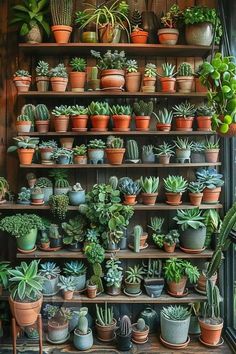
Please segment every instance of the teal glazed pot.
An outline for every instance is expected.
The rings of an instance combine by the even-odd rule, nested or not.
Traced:
[[[29,251],[34,249],[36,243],[37,235],[37,229],[32,229],[30,232],[22,237],[16,238],[17,246],[18,249],[25,251]]]
[[[88,329],[88,333],[86,334],[80,334],[78,329],[75,329],[74,332],[73,342],[76,349],[82,351],[90,349],[93,345],[93,337],[92,330],[90,329]]]

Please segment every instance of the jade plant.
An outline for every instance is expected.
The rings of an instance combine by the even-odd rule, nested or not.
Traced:
[[[87,237],[87,243],[85,247],[85,254],[88,260],[88,261],[92,266],[93,273],[90,278],[91,283],[96,285],[98,290],[98,292],[103,292],[103,284],[102,282],[103,272],[101,264],[104,261],[105,257],[105,252],[103,247],[98,243],[98,239],[97,236],[92,238],[90,232],[90,241],[89,242]]]

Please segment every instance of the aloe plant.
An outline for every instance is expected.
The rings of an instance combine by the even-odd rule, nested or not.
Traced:
[[[182,176],[169,175],[166,179],[163,179],[164,183],[165,190],[168,192],[175,193],[182,193],[187,189],[188,183]]]
[[[156,193],[158,189],[159,183],[159,177],[144,177],[142,175],[139,181],[140,186],[143,193]]]
[[[184,232],[186,230],[190,228],[191,228],[195,230],[201,228],[205,226],[203,222],[204,220],[204,216],[203,218],[201,211],[197,208],[193,208],[195,209],[183,210],[177,210],[177,215],[173,218]]]

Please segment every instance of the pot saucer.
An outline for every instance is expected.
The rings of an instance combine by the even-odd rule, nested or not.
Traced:
[[[116,333],[113,338],[108,340],[101,339],[101,338],[96,335],[96,337],[99,341],[104,342],[113,342],[111,341],[115,340],[116,336]]]
[[[206,247],[201,248],[203,249],[190,249],[179,246],[180,249],[184,252],[190,254],[198,254],[203,252],[206,248]]]
[[[140,345],[144,344],[148,342],[148,337],[145,341],[141,342],[135,341],[133,338],[131,339],[133,343]]]
[[[32,250],[23,250],[19,248],[17,248],[18,251],[23,254],[29,254],[33,252],[37,249],[36,245]]]
[[[46,297],[50,297],[54,296],[58,294],[60,290],[57,290],[56,292],[49,294],[44,294],[43,292],[43,296]]]
[[[179,203],[178,204],[167,201],[165,202],[169,205],[177,206],[182,204],[182,201]]]
[[[113,87],[109,87],[100,89],[102,91],[114,91],[121,92],[125,90],[123,88]]]
[[[148,129],[141,128],[137,128],[134,130],[139,131],[149,131],[151,129],[147,128]]]
[[[41,206],[45,204],[44,200],[43,202],[39,203],[37,203],[31,202],[31,205],[36,206]]]
[[[53,248],[49,247],[50,248],[42,248],[39,244],[38,248],[42,251],[50,252],[54,252],[59,250],[63,248],[61,246]]]
[[[41,160],[41,164],[44,165],[52,165],[55,163],[53,161],[45,160]]]
[[[148,246],[148,243],[145,243],[144,246],[140,246],[140,250],[142,250],[148,248],[149,244]],[[128,247],[133,250],[134,248],[134,247],[132,244],[128,244]]]
[[[123,132],[130,131],[130,128],[112,128],[113,131],[119,132]]]
[[[198,286],[194,286],[195,291],[203,295],[206,295],[206,291],[201,290],[196,287]]]
[[[162,344],[168,348],[178,350],[184,349],[188,345],[190,341],[190,337],[188,335],[187,340],[185,343],[181,344],[173,344],[168,342],[163,339],[161,335],[160,336],[160,340]]]
[[[104,132],[109,130],[106,128],[105,129],[101,128],[91,128],[91,131],[98,132]]]
[[[124,294],[130,297],[137,297],[141,295],[142,294],[142,290],[140,290],[140,292],[136,294],[131,294],[125,291],[127,290],[123,289]]]
[[[204,342],[200,335],[198,338],[201,343],[206,346],[212,348],[216,348],[222,346],[224,344],[224,340],[223,337],[221,337],[219,342],[216,344],[215,345]]]
[[[72,128],[72,131],[75,132],[84,132],[88,130],[88,128]]]
[[[184,293],[182,294],[175,294],[171,292],[168,290],[167,291],[168,294],[173,297],[178,298],[182,298],[187,296],[188,294],[188,289],[186,288]]]
[[[62,339],[64,340],[56,341],[51,341],[53,340],[49,339],[48,334],[46,334],[46,339],[49,343],[56,344],[62,344],[69,340],[70,336],[70,333],[69,333],[66,338]]]
[[[135,201],[135,203],[130,204],[132,203],[128,203],[124,201],[123,202],[124,205],[128,205],[133,206],[137,204],[137,201]]]

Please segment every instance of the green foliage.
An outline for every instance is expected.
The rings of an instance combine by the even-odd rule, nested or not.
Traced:
[[[206,210],[203,214],[204,219],[204,223],[206,227],[206,235],[205,246],[208,247],[210,246],[213,233],[218,233],[221,227],[222,222],[219,215],[218,211],[214,209],[208,209],[210,210]]]
[[[68,75],[67,70],[64,64],[63,63],[59,63],[58,65],[50,70],[49,75],[51,77],[55,77],[68,78]]]
[[[49,262],[42,263],[40,264],[39,273],[39,274],[45,278],[51,280],[49,279],[54,279],[59,276],[60,272],[60,268],[57,266],[55,262],[47,261]]]
[[[203,317],[204,321],[208,320],[209,323],[209,318],[215,324],[222,323],[222,319],[220,315],[220,306],[221,298],[220,294],[219,289],[216,285],[214,285],[212,281],[208,279],[206,285],[206,290],[207,300],[203,305]]]
[[[191,145],[191,151],[196,152],[203,152],[205,149],[205,142],[203,141],[193,141]]]
[[[165,190],[168,192],[175,193],[183,193],[187,188],[188,182],[181,176],[170,175],[165,179],[163,179],[164,183]]]
[[[189,182],[188,189],[190,192],[195,194],[202,193],[203,189],[204,189],[204,185],[199,181],[192,181],[194,182]]]
[[[46,141],[42,141],[39,145],[39,149],[50,148],[57,149],[57,142],[54,140],[50,140]]]
[[[206,139],[205,146],[205,150],[214,149],[218,149],[220,148],[219,139],[215,141],[211,141],[210,139]]]
[[[115,149],[119,148],[117,149],[123,148],[124,142],[122,138],[113,136],[108,136],[107,141],[107,148]]]
[[[47,77],[49,76],[49,64],[46,62],[42,60],[39,60],[38,64],[37,65],[35,70],[36,72],[36,76],[40,76]]]
[[[136,116],[151,116],[151,115],[153,112],[153,102],[151,101],[145,102],[142,100],[138,101],[140,102],[135,102],[133,106],[133,110]]]
[[[183,210],[177,210],[177,215],[172,219],[175,220],[182,230],[184,231],[190,228],[196,230],[200,228],[204,227],[204,222],[203,224],[204,216],[203,218],[201,211],[197,208],[193,208],[195,209]]]
[[[46,121],[50,119],[50,114],[48,109],[46,105],[42,104],[38,104],[35,108],[35,120]]]
[[[162,268],[162,260],[158,259],[159,260],[150,259],[149,258],[147,263],[146,265],[143,261],[142,263],[145,273],[145,274],[147,278],[151,278],[160,277],[161,276]]]
[[[118,188],[123,195],[137,195],[140,191],[140,186],[138,182],[134,181],[131,179],[127,177],[122,177],[124,178],[119,179]]]
[[[49,199],[49,203],[52,214],[53,212],[54,217],[60,219],[58,220],[63,220],[67,217],[66,216],[68,210],[69,202],[69,198],[67,195],[61,194],[63,195],[51,195]]]
[[[182,305],[176,305],[172,306],[172,305],[167,307],[163,307],[161,311],[161,316],[169,320],[176,321],[181,321],[185,320],[190,317],[191,314],[189,308],[181,306]]]
[[[56,305],[54,305],[46,304],[43,311],[46,318],[62,325],[68,323],[68,322],[72,317],[73,314],[71,309],[70,308],[60,307]]]
[[[27,70],[19,69],[15,72],[14,77],[31,77],[31,76]]]
[[[146,330],[146,324],[144,319],[143,318],[139,318],[137,321],[136,327],[138,331],[144,332],[142,331]]]
[[[155,148],[157,152],[157,156],[165,155],[172,156],[174,155],[173,148],[173,146],[171,144],[167,143],[164,141],[162,145],[160,145],[156,148]]]
[[[96,319],[99,325],[104,326],[108,326],[112,324],[114,320],[114,318],[113,307],[108,308],[106,301],[104,307],[105,308],[99,307],[96,303]]]
[[[204,186],[205,187],[211,189],[215,189],[215,188],[223,186],[224,182],[222,179],[224,175],[217,173],[216,169],[212,168],[202,168],[198,170],[197,170],[196,174],[197,180],[199,180]]]
[[[16,118],[17,122],[21,122],[26,121],[24,122],[29,121],[30,122],[31,121],[29,117],[26,115],[20,114],[22,115],[17,116],[17,120]]]
[[[176,229],[173,229],[169,231],[164,237],[164,243],[165,243],[170,246],[171,246],[178,243],[179,241],[180,234],[179,233]]]
[[[192,142],[189,142],[189,138],[185,138],[185,139],[177,137],[176,141],[175,139],[174,142],[174,143],[177,149],[183,150],[187,150],[191,149]]]
[[[197,116],[208,116],[212,117],[212,116],[215,112],[213,107],[207,104],[203,104],[197,107]]]
[[[154,152],[154,146],[152,145],[143,145],[142,147],[142,151],[143,155],[148,156],[152,155]]]
[[[73,7],[73,0],[69,0],[63,1],[65,0],[50,0],[50,7],[52,18],[53,25],[60,25],[71,26],[72,21]]]
[[[113,105],[110,109],[112,115],[131,115],[132,113],[132,109],[130,105]]]
[[[4,197],[6,192],[9,191],[9,185],[6,179],[5,178],[0,176],[0,193],[2,196],[3,197]]]
[[[18,194],[18,199],[17,197],[18,201],[24,202],[22,201],[29,202],[31,198],[31,193],[30,189],[28,189],[25,187],[21,187],[20,192]]]
[[[26,104],[22,107],[21,111],[21,115],[25,115],[29,117],[29,119],[32,123],[32,125],[34,125],[34,121],[36,117],[36,116],[35,112],[36,108],[33,104]]]
[[[95,102],[93,101],[89,104],[88,109],[88,114],[93,116],[94,115],[105,115],[109,116],[110,114],[110,108],[108,103],[106,102]]]
[[[123,51],[118,52],[116,49],[113,53],[110,49],[102,56],[100,52],[93,50],[91,50],[91,55],[97,59],[97,66],[100,70],[115,69],[120,70],[124,70],[126,66],[126,61],[125,52]]]
[[[72,67],[72,71],[77,72],[85,72],[86,66],[86,60],[84,58],[74,57],[70,62],[70,66]]]
[[[126,61],[126,72],[129,73],[134,73],[138,72],[138,64],[136,60],[134,60],[130,59]]]
[[[28,234],[32,229],[43,230],[44,230],[44,225],[41,218],[37,215],[33,214],[15,214],[15,215],[3,217],[0,221],[0,230],[4,231],[8,233],[17,238],[22,238]]]
[[[159,177],[145,177],[141,176],[139,182],[141,189],[142,192],[145,193],[157,193],[159,185]]]
[[[59,105],[61,106],[56,106],[52,111],[51,113],[55,116],[57,117],[61,116],[65,116],[66,114],[66,116],[70,115],[71,111],[71,107],[66,105]]]
[[[67,157],[69,160],[71,164],[71,158],[73,154],[73,151],[70,149],[62,147],[63,148],[58,148],[53,151],[51,155],[51,159],[53,160],[57,160],[61,157]]]
[[[85,248],[85,254],[87,258],[89,263],[94,264],[99,264],[103,262],[105,258],[105,252],[103,248],[100,244],[91,242],[89,242],[89,243]]]
[[[155,232],[152,236],[153,241],[156,246],[161,249],[163,248],[164,244],[164,239],[165,235],[163,234],[155,234]]]
[[[65,234],[63,238],[63,243],[67,245],[72,245],[77,243],[78,242],[83,242],[85,234],[85,230],[86,224],[87,226],[86,219],[80,214],[75,217],[71,219],[70,218],[68,222],[63,222],[61,225],[63,230]]]
[[[196,283],[200,275],[200,274],[197,267],[192,265],[189,261],[184,260],[177,258],[172,258],[165,261],[164,272],[166,280],[171,282],[175,282],[178,283],[183,277],[187,276],[190,282],[194,284],[195,283]]]
[[[165,220],[164,218],[158,217],[151,217],[150,222],[151,225],[148,225],[148,227],[152,229],[154,232],[155,233],[160,233],[162,229],[163,224]]]
[[[9,275],[9,270],[11,269],[10,266],[10,262],[4,261],[0,261],[0,286],[1,286],[6,289],[8,285]]]
[[[132,139],[131,139],[127,141],[127,145],[126,149],[127,153],[127,159],[130,160],[139,160],[139,150],[138,145],[136,141]]]
[[[175,72],[175,70],[176,66],[172,64],[167,62],[168,63],[163,63],[162,66],[162,74],[157,74],[158,76],[172,78],[175,76],[176,76],[177,72]]]
[[[98,292],[102,292],[104,291],[102,279],[101,278],[103,277],[103,273],[101,265],[98,263],[94,263],[93,266],[93,273],[95,273],[91,276],[90,281],[93,284],[97,285],[97,288]]]
[[[128,269],[125,273],[125,280],[130,283],[134,284],[138,283],[142,283],[141,282],[143,278],[143,274],[144,276],[145,272],[142,266],[138,265],[134,265],[133,267],[128,267]]]
[[[107,261],[105,266],[106,270],[106,274],[104,277],[108,287],[114,286],[115,288],[119,288],[122,282],[123,277],[122,270],[123,272],[123,268],[120,265],[121,263],[122,262],[112,257],[111,259]]]
[[[170,7],[169,11],[166,12],[165,16],[162,16],[161,18],[161,22],[164,26],[166,28],[176,28],[178,23],[181,18],[182,20],[182,13],[178,5],[175,4]]]
[[[95,140],[90,140],[88,144],[88,148],[91,149],[105,149],[106,144],[105,143],[105,142],[100,139],[93,139]]]
[[[184,62],[180,64],[178,68],[178,76],[189,76],[187,77],[193,76],[194,72],[193,74],[192,66],[189,63],[185,62]]]
[[[157,121],[157,123],[166,124],[171,124],[173,117],[173,113],[172,111],[168,111],[165,107],[163,110],[159,110],[158,113],[153,112],[153,114],[155,117]]]
[[[78,276],[86,274],[86,267],[83,262],[84,261],[67,261],[69,262],[65,262],[64,265],[63,271],[65,275],[70,276]]]
[[[26,149],[35,149],[39,142],[39,138],[31,138],[27,136],[17,136],[19,137],[15,137],[12,139],[16,141],[16,145],[14,146],[10,146],[7,151],[8,152],[12,152],[16,151],[16,150],[21,148]]]
[[[149,77],[151,77],[155,78],[157,75],[157,68],[155,64],[151,63],[147,63],[145,66],[144,76],[147,77],[151,78]]]
[[[175,105],[173,108],[174,112],[174,116],[179,117],[186,118],[193,117],[195,113],[196,110],[194,105],[190,104],[190,103],[186,101],[179,104],[180,105]]]
[[[85,156],[87,152],[87,147],[83,144],[79,146],[75,146],[73,149],[73,155],[76,156]]]
[[[70,109],[70,115],[87,115],[88,113],[88,108],[83,106],[77,105],[73,105],[75,106],[71,106]]]
[[[74,277],[72,276],[70,276],[66,277],[61,275],[59,278],[58,286],[60,290],[69,291],[74,291],[76,288],[76,281]]]
[[[52,184],[51,180],[45,177],[39,177],[36,182],[36,186],[43,188],[52,187]]]

